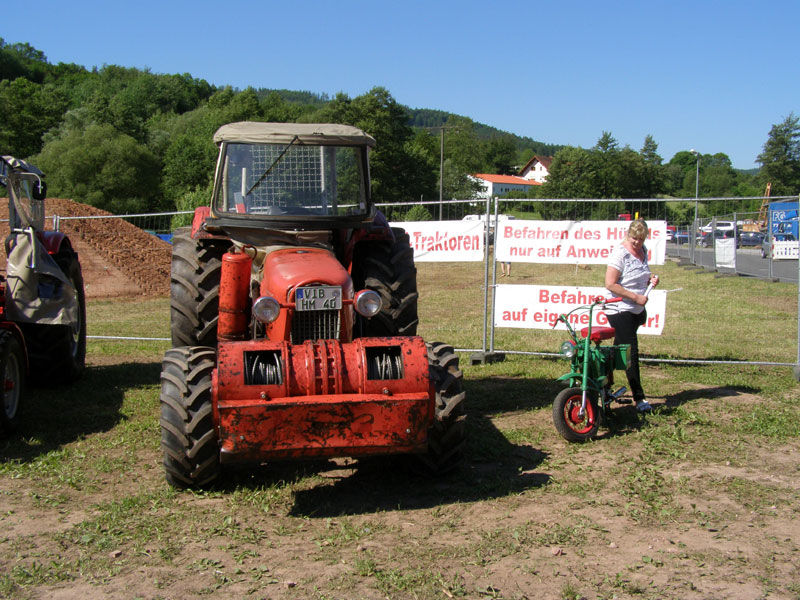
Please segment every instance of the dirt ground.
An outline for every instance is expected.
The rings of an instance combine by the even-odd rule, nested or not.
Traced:
[[[91,219],[61,221],[60,230],[66,233],[79,256],[87,298],[168,295],[171,248],[170,244],[118,218],[97,218]],[[108,212],[69,200],[48,198],[45,203],[47,216],[56,215],[60,217],[89,216],[97,217],[110,216]],[[8,201],[0,198],[0,219],[8,219]],[[8,222],[0,222],[0,239],[5,239],[8,232]],[[5,252],[0,252],[0,273],[5,271]],[[48,219],[47,229],[51,229],[52,221]]]
[[[796,502],[800,488],[797,443],[770,449],[749,448],[750,461],[711,465],[676,459],[674,468],[660,472],[658,482],[685,481],[686,490],[664,485],[666,516],[644,517],[636,511],[647,501],[626,489],[604,486],[604,473],[618,474],[626,462],[644,450],[638,442],[623,439],[624,446],[573,446],[550,438],[534,445],[518,444],[498,460],[473,460],[455,477],[435,483],[410,477],[379,463],[359,465],[340,460],[303,467],[284,466],[236,479],[215,493],[166,495],[156,448],[139,449],[135,477],[111,470],[90,486],[61,486],[49,493],[33,481],[19,480],[0,497],[0,565],[12,570],[28,564],[32,586],[21,589],[18,598],[67,599],[188,598],[385,599],[634,599],[795,599],[800,597],[800,528]],[[510,412],[494,420],[497,427],[550,429],[547,412]],[[738,397],[737,402],[754,402],[754,397]],[[654,405],[664,406],[665,398],[653,398]],[[739,395],[723,391],[720,400]]]
[[[651,473],[646,462],[630,465],[646,448],[632,431],[597,445],[570,446],[554,433],[547,410],[522,410],[510,407],[470,413],[471,433],[484,444],[499,439],[494,460],[485,448],[472,448],[469,464],[455,477],[433,483],[385,469],[383,463],[331,461],[308,467],[287,466],[252,476],[246,492],[232,485],[213,494],[166,493],[158,444],[129,447],[127,440],[118,447],[108,432],[118,424],[99,423],[95,438],[110,438],[102,466],[97,456],[86,457],[95,478],[91,487],[68,481],[50,493],[38,486],[35,475],[0,490],[0,570],[13,570],[16,582],[31,574],[21,597],[57,599],[230,597],[235,598],[474,598],[543,599],[620,598],[721,599],[800,598],[800,520],[798,516],[800,445],[796,440],[760,448],[740,439],[731,460],[696,461],[693,446],[663,445],[676,455]],[[117,219],[62,222],[81,259],[87,294],[90,298],[168,295],[170,245]],[[652,397],[651,402],[667,416],[689,399],[709,398],[735,406],[758,402],[759,397],[736,390],[690,385],[670,396]],[[88,394],[102,385],[114,386],[113,376],[133,378],[121,387],[135,389],[141,377],[158,377],[157,363],[141,365],[146,374],[129,375],[121,363],[97,365],[78,385]],[[64,200],[48,200],[48,215],[95,215],[103,212]],[[517,444],[490,434],[499,430],[520,434]],[[627,487],[606,487],[607,472]],[[492,382],[467,378],[472,391]],[[702,427],[708,413],[681,427]],[[663,493],[663,514],[651,507]],[[83,441],[76,438],[69,451],[80,453]],[[70,573],[62,582],[52,573]],[[638,510],[648,502],[649,514]],[[148,410],[157,411],[157,397]]]

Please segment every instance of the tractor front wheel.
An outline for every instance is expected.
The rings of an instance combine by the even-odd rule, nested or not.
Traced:
[[[381,295],[382,305],[380,312],[371,319],[357,318],[355,337],[410,336],[416,335],[418,320],[418,296],[415,264],[408,234],[401,228],[393,228],[394,241],[362,242],[356,247],[353,278],[356,289],[370,289]]]
[[[25,382],[25,359],[24,352],[20,343],[11,331],[0,330],[0,373],[3,377],[2,384],[2,397],[3,401],[0,413],[0,433],[9,433],[14,431],[18,425],[20,410],[24,394]]]
[[[212,483],[220,474],[219,451],[216,432],[213,422],[211,380],[216,364],[216,350],[208,347],[181,347],[168,350],[163,359],[161,377],[161,442],[166,481],[175,488],[203,487]]]
[[[217,325],[219,310],[219,290],[223,255],[231,246],[230,241],[213,239],[209,240],[194,240],[191,236],[191,228],[186,227],[177,229],[173,236],[173,243],[170,284],[171,288],[171,336],[173,346],[217,346]]]
[[[435,388],[435,417],[428,436],[428,452],[418,457],[422,462],[426,471],[436,474],[443,474],[456,468],[464,460],[465,434],[465,423],[466,417],[464,404],[465,394],[463,390],[463,375],[459,368],[457,357],[452,346],[439,342],[426,344],[428,352],[429,372]]]

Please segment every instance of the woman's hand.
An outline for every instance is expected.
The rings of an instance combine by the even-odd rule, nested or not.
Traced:
[[[632,300],[637,304],[642,306],[646,305],[649,297],[641,294],[636,294],[634,299]]]
[[[654,274],[653,274],[650,279],[649,283],[654,287],[655,287],[659,284],[659,279],[658,275]]]

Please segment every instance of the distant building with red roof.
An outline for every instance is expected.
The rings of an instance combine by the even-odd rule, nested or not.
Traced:
[[[506,195],[512,191],[520,191],[525,192],[533,186],[541,185],[540,182],[525,179],[519,176],[507,175],[485,174],[475,174],[470,176],[482,184],[483,189],[479,196],[483,198],[490,197],[501,197]]]
[[[528,162],[520,171],[520,177],[529,180],[544,183],[549,173],[549,169],[554,157],[535,155]]]

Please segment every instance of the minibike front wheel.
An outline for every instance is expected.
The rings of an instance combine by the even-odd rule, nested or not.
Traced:
[[[579,387],[571,387],[563,390],[556,397],[553,404],[553,422],[560,435],[569,442],[583,442],[593,438],[596,434],[599,427],[600,420],[597,393],[592,391],[587,391],[587,400],[585,412],[581,415],[582,391]]]

